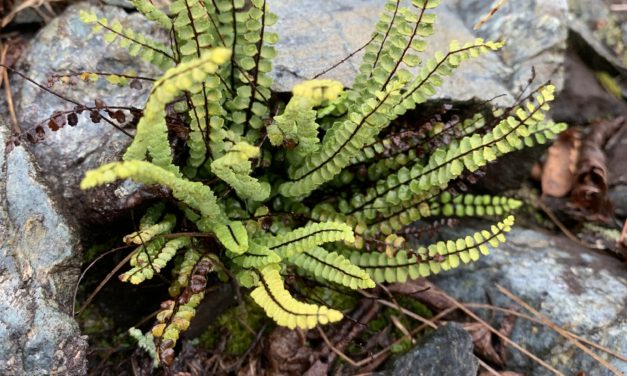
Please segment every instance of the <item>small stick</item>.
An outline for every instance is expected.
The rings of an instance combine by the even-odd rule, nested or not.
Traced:
[[[471,308],[485,309],[490,310],[497,311],[513,315],[535,323],[544,325],[544,322],[539,319],[532,317],[514,310],[509,309],[490,305],[489,304],[473,303],[464,303],[465,306]],[[627,357],[624,356],[603,346],[599,345],[594,342],[579,336],[564,329],[564,330],[569,336],[598,350],[606,353],[617,358],[624,362],[627,362]]]
[[[518,344],[494,328],[461,303],[451,297],[447,294],[443,292],[443,296],[447,298],[450,302],[469,316],[478,322],[484,325],[489,331],[493,333],[501,339],[539,364],[556,375],[563,376],[565,375],[559,371]]]
[[[320,335],[323,339],[325,343],[333,352],[344,360],[352,366],[357,368],[358,367],[358,363],[353,360],[341,351],[338,349],[331,343],[326,335],[323,330],[319,327],[318,326],[318,331]]]
[[[548,327],[552,329],[564,337],[570,342],[590,356],[610,371],[616,375],[621,376],[622,372],[586,347],[581,344],[580,342],[568,335],[568,333],[560,327],[552,322],[538,311],[526,303],[521,299],[505,288],[498,284],[496,286],[499,291],[537,317]]]
[[[507,0],[499,0],[495,5],[490,11],[488,14],[483,17],[474,25],[473,29],[476,30],[480,28],[492,18],[500,8],[502,8],[507,2]]]

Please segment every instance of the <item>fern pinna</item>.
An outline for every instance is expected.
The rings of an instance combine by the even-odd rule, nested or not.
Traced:
[[[475,260],[503,241],[515,219],[508,214],[522,204],[511,198],[449,193],[496,158],[524,147],[546,142],[565,127],[544,119],[555,88],[545,84],[513,107],[462,116],[452,120],[423,122],[424,129],[398,119],[427,100],[463,61],[500,48],[502,43],[479,40],[463,44],[453,41],[447,49],[424,61],[419,57],[426,47],[425,39],[433,33],[436,17],[429,10],[438,6],[439,0],[414,0],[407,7],[399,0],[388,0],[365,52],[356,78],[350,89],[333,80],[310,80],[297,85],[288,104],[270,102],[271,64],[278,35],[268,29],[277,21],[264,0],[173,0],[167,13],[154,7],[148,0],[132,0],[138,11],[170,32],[171,42],[164,45],[93,14],[82,15],[106,40],[139,55],[165,72],[153,85],[133,140],[123,159],[88,172],[81,184],[83,190],[124,179],[167,187],[178,202],[177,211],[158,203],[144,215],[138,231],[124,238],[127,243],[137,244],[128,269],[119,279],[136,284],[152,278],[174,259],[173,281],[169,291],[173,299],[164,302],[152,332],[160,361],[169,365],[180,332],[186,330],[203,295],[209,273],[217,273],[222,278],[235,278],[240,285],[250,289],[252,297],[278,325],[306,329],[343,319],[341,311],[294,299],[282,278],[292,268],[309,277],[353,289],[373,288],[376,283],[403,281],[450,269]],[[503,217],[495,226],[455,241],[443,241],[424,247],[412,247],[406,228],[423,219],[460,216]],[[167,115],[173,112],[184,114],[190,131],[183,147],[173,144]],[[176,234],[182,223],[193,225],[203,238]]]

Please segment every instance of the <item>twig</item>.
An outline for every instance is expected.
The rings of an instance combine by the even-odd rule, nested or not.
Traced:
[[[76,316],[75,309],[77,295],[79,286],[86,273],[100,260],[106,256],[112,253],[132,247],[129,245],[124,246],[112,249],[100,255],[89,264],[83,271],[79,277],[75,285],[73,297],[72,310],[72,317]]]
[[[36,7],[38,7],[46,4],[49,2],[62,2],[67,0],[27,0],[22,2],[18,5],[14,6],[8,14],[0,20],[0,28],[3,28],[10,23],[17,14],[21,11],[27,8],[33,8],[37,11]],[[47,17],[41,17],[45,19]]]
[[[76,316],[80,315],[87,307],[108,281],[130,260],[134,252],[130,252],[126,257],[115,266],[100,283],[94,291],[90,295],[81,308],[75,315]]]
[[[438,326],[432,321],[414,313],[387,300],[378,298],[376,296],[372,295],[360,290],[359,292],[366,297],[374,300],[381,304],[397,310],[402,313],[431,327],[432,328],[437,329]]]
[[[501,374],[490,366],[485,362],[481,359],[477,357],[480,366],[487,370],[491,375],[497,376],[501,376]]]
[[[344,360],[352,366],[357,368],[358,367],[358,363],[353,360],[341,351],[334,346],[329,340],[323,330],[319,327],[318,326],[318,331],[325,343],[333,352]]]
[[[571,240],[577,243],[586,248],[594,250],[601,250],[604,248],[583,241],[575,236],[557,217],[553,212],[541,199],[537,199],[536,201],[539,208],[544,211],[554,224]]]
[[[9,111],[13,129],[14,134],[18,137],[21,133],[21,129],[19,125],[15,111],[12,93],[7,68],[3,67],[0,67],[1,74],[0,79],[0,86],[4,82],[5,93],[7,105]],[[0,43],[1,48],[0,53],[0,64],[6,64],[6,56],[9,49],[9,44],[4,45]]]
[[[618,369],[603,359],[586,347],[582,345],[579,341],[571,337],[568,332],[552,322],[538,311],[526,303],[521,299],[505,288],[498,284],[496,286],[499,291],[541,320],[544,324],[564,337],[570,342],[590,356],[610,371],[618,376],[624,375]]]
[[[489,304],[473,303],[464,303],[465,306],[471,308],[485,309],[490,310],[497,311],[516,316],[523,319],[540,324],[544,325],[543,321],[534,317],[532,317],[514,310],[509,309],[490,305]],[[571,337],[576,339],[581,342],[617,358],[624,362],[627,362],[627,357],[609,349],[577,335],[564,329]]]
[[[372,355],[367,358],[356,363],[360,367],[364,366],[378,358],[390,352],[391,348],[395,345],[406,339],[410,338],[406,336],[402,336],[391,344],[377,353]],[[451,307],[442,311],[432,318],[434,322],[444,317],[458,308],[454,307]],[[412,337],[429,326],[429,325],[423,323],[413,330],[411,332]]]

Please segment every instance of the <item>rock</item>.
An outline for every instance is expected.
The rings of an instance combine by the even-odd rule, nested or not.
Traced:
[[[624,162],[627,160],[627,119],[617,134],[609,140],[606,146],[607,158],[607,166],[609,173],[609,196],[614,208],[615,213],[619,218],[627,218],[627,163]],[[627,106],[624,114],[627,114]]]
[[[428,39],[430,50],[426,56],[431,56],[433,51],[448,48],[449,40],[456,39],[465,42],[480,36],[507,41],[509,45],[497,54],[491,53],[479,59],[467,62],[438,92],[437,97],[463,101],[473,98],[485,100],[504,94],[497,102],[504,104],[511,103],[518,88],[530,75],[532,66],[536,67],[537,83],[543,83],[550,77],[559,88],[562,83],[561,68],[564,62],[563,53],[566,46],[567,28],[565,23],[567,8],[565,0],[549,2],[530,2],[522,0],[513,0],[497,13],[493,19],[477,33],[472,32],[472,27],[489,9],[491,3],[478,0],[458,0],[441,5],[437,10],[436,33]],[[275,29],[280,34],[273,74],[275,79],[274,90],[288,92],[295,83],[312,77],[345,57],[368,41],[384,4],[384,0],[361,0],[320,2],[315,0],[269,0],[270,9],[280,17]],[[361,54],[357,55],[324,76],[342,81],[345,85],[349,85],[356,74]]]
[[[616,2],[609,0],[568,0],[569,8],[569,26],[572,32],[580,38],[595,52],[587,55],[590,59],[600,57],[604,60],[622,73],[627,75],[627,51],[624,51],[627,38],[627,31],[625,27],[625,21],[627,21],[627,16],[618,12],[612,12],[609,6]],[[598,59],[595,63],[599,64]]]
[[[622,218],[627,217],[627,184],[623,184],[612,188],[610,190],[608,193],[610,200],[614,207],[614,211],[616,215]]]
[[[111,161],[118,160],[131,139],[104,121],[94,125],[89,119],[89,114],[85,111],[79,118],[78,126],[73,127],[67,126],[56,132],[46,131],[45,140],[30,147],[38,164],[45,173],[43,175],[54,194],[61,198],[61,202],[83,226],[93,223],[97,224],[114,220],[120,213],[125,211],[125,198],[128,190],[92,190],[88,192],[81,192],[78,185],[85,171]],[[131,58],[125,50],[115,45],[105,45],[100,34],[91,32],[91,27],[82,23],[79,18],[79,12],[83,10],[94,12],[111,20],[118,19],[125,26],[130,26],[147,35],[159,35],[155,26],[144,21],[138,13],[129,15],[121,9],[107,6],[97,7],[84,3],[79,3],[68,7],[63,13],[40,31],[23,55],[19,69],[32,79],[45,84],[50,75],[86,71],[123,73],[129,69],[135,69],[139,75],[157,77],[160,72],[137,58]],[[57,83],[51,88],[60,94],[92,107],[96,98],[110,105],[143,107],[150,85],[144,85],[144,89],[118,88],[103,81],[95,83],[81,82],[75,85]],[[16,107],[22,129],[26,131],[49,118],[55,110],[69,110],[75,106],[20,80],[14,84]]]
[[[552,106],[551,115],[557,121],[563,121],[572,124],[578,124],[582,125],[601,118],[606,118],[612,116],[619,116],[627,114],[627,103],[614,97],[600,85],[593,72],[585,63],[572,47],[567,53],[566,70],[566,79],[562,93],[558,96]]]
[[[540,231],[514,228],[508,236],[508,242],[477,262],[442,274],[432,279],[435,284],[460,301],[487,303],[503,307],[516,305],[496,289],[496,284],[500,284],[538,310],[550,320],[563,328],[622,354],[627,354],[627,310],[627,272],[619,260],[607,255],[590,251],[567,239]],[[603,367],[556,333],[544,326],[518,318],[510,338],[565,374],[571,375],[583,370],[588,376],[610,375]],[[506,369],[532,375],[547,375],[552,374],[516,350],[511,350]],[[622,372],[627,373],[627,364],[614,358],[607,360]],[[472,231],[455,230],[452,238]],[[485,319],[492,317],[492,312],[481,311]]]
[[[473,376],[477,375],[479,364],[473,353],[474,345],[470,336],[459,324],[450,323],[427,335],[408,353],[394,361],[391,369],[377,374],[381,376],[387,375],[402,376]]]
[[[72,292],[80,271],[80,248],[74,227],[64,216],[40,177],[31,154],[21,145],[8,152],[4,148],[10,134],[5,124],[0,122],[0,297],[0,375],[81,375],[86,373],[86,337],[80,336],[78,325],[70,315],[72,302]]]

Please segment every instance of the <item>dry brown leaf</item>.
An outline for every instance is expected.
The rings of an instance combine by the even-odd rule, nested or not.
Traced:
[[[499,354],[494,346],[492,333],[485,326],[480,323],[472,322],[474,323],[468,323],[463,325],[464,329],[470,334],[473,341],[475,352],[485,360],[496,365],[501,368],[504,366],[504,361]]]
[[[542,171],[541,180],[542,191],[544,195],[555,197],[565,197],[571,190],[573,185],[575,168],[578,157],[578,152],[580,141],[580,131],[575,128],[571,128],[560,134],[554,143],[548,150],[548,155]]]
[[[610,221],[613,215],[612,205],[607,196],[608,186],[608,174],[605,155],[603,148],[608,139],[619,130],[624,123],[624,118],[620,117],[611,121],[600,121],[592,124],[590,133],[582,143],[573,189],[570,200],[569,206],[575,210],[575,215],[590,220],[606,222]]]
[[[507,314],[502,320],[500,324],[499,332],[508,337],[510,337],[514,328],[517,318],[514,314]],[[508,355],[508,350],[507,346],[499,346],[498,352],[501,359],[506,363]]]

